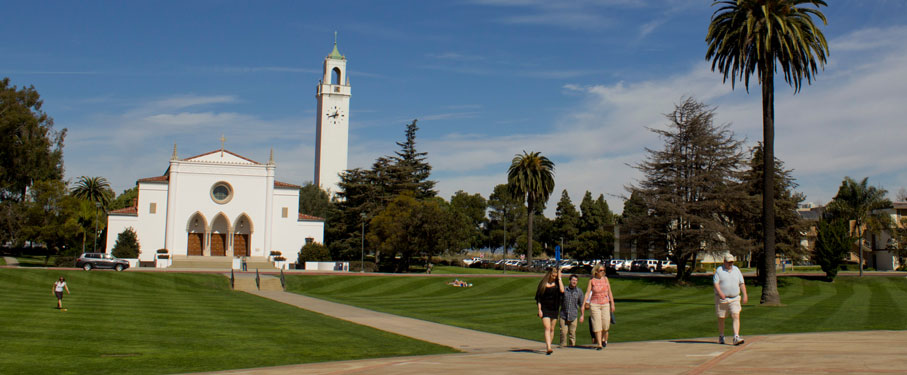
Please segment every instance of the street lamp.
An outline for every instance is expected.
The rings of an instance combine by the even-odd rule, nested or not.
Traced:
[[[364,273],[364,233],[366,214],[367,213],[364,212],[360,213],[362,221],[362,225],[361,254],[360,273]]]
[[[99,210],[101,206],[101,202],[95,202],[96,208],[95,234],[94,243],[94,252],[97,253],[97,238],[99,234],[98,229],[99,214]]]

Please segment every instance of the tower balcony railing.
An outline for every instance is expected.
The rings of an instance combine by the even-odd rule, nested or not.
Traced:
[[[316,93],[317,95],[326,94],[336,94],[345,95],[349,96],[351,94],[351,90],[350,86],[343,85],[327,84],[321,84],[317,86]]]

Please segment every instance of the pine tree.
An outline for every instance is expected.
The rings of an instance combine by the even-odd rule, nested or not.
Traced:
[[[557,237],[564,240],[564,252],[569,253],[572,249],[569,243],[575,240],[579,233],[580,215],[576,208],[572,202],[566,189],[562,191],[562,195],[556,207],[556,217],[554,221],[554,230]]]
[[[667,130],[651,129],[665,140],[662,150],[647,149],[649,155],[646,160],[635,166],[645,175],[639,185],[630,187],[631,192],[637,193],[645,204],[647,214],[633,217],[640,221],[631,226],[640,235],[645,235],[656,242],[651,244],[656,252],[667,253],[678,266],[677,279],[686,279],[691,274],[698,255],[702,252],[738,251],[746,243],[734,233],[728,210],[744,192],[739,181],[739,169],[742,163],[741,142],[735,139],[728,125],[713,125],[714,109],[690,98],[686,98],[666,117],[669,121]]]
[[[418,152],[415,147],[416,140],[416,132],[418,131],[417,120],[413,120],[406,128],[405,134],[406,138],[404,142],[395,142],[401,149],[394,154],[397,156],[391,157],[394,167],[392,171],[392,185],[398,194],[403,191],[412,191],[417,199],[424,199],[434,197],[438,194],[434,189],[436,181],[429,180],[431,167],[426,160],[427,152]]]

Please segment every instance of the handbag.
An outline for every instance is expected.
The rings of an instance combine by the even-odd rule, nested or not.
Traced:
[[[589,302],[585,302],[584,305],[584,310],[589,310],[591,308],[591,304]]]
[[[615,316],[613,311],[611,312],[610,313],[610,317],[611,323],[612,325],[616,324]]]

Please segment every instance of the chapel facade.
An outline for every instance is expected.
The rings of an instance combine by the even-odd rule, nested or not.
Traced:
[[[300,186],[275,180],[276,165],[273,158],[273,149],[268,163],[261,163],[226,150],[222,144],[221,149],[182,159],[178,157],[176,145],[164,175],[140,179],[136,182],[138,194],[134,207],[108,212],[107,253],[111,253],[119,233],[131,227],[136,232],[141,249],[138,261],[169,265],[159,261],[158,250],[165,249],[170,259],[188,259],[209,258],[233,259],[234,268],[239,268],[239,259],[268,257],[274,252],[280,252],[288,264],[296,263],[299,251],[305,243],[324,241],[324,219],[298,212]],[[347,169],[350,87],[346,69],[346,58],[338,51],[335,34],[334,49],[324,60],[323,75],[316,88],[316,143],[314,184],[334,194],[338,191],[339,174]]]
[[[139,262],[155,262],[158,249],[167,249],[173,260],[185,257],[222,257],[226,258],[267,257],[274,251],[279,251],[288,263],[295,263],[300,249],[305,243],[316,242],[323,243],[324,219],[299,213],[299,186],[275,180],[276,165],[272,156],[268,163],[260,163],[224,149],[182,159],[178,158],[175,146],[167,171],[162,175],[137,180],[138,197],[133,207],[110,212],[108,216],[107,253],[111,252],[118,234],[130,227],[136,232],[141,248]]]

